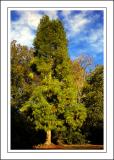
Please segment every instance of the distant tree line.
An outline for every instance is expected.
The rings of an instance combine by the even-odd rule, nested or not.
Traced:
[[[70,58],[68,52],[68,43],[63,25],[60,20],[50,20],[48,16],[43,16],[37,29],[33,44],[34,48],[29,48],[29,47],[18,44],[15,40],[11,42],[11,149],[31,149],[33,145],[36,145],[44,143],[49,146],[51,143],[60,144],[83,144],[87,143],[96,144],[103,144],[103,66],[101,65],[96,66],[91,72],[87,72],[87,67],[93,63],[91,57],[86,56],[82,55],[77,59],[73,61]]]

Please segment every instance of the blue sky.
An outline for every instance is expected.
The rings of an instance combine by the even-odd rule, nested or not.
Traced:
[[[21,10],[12,10],[11,13],[11,40],[17,40],[17,43],[19,43],[23,45],[28,45],[26,46],[32,47],[32,44],[38,24],[40,23],[40,19],[41,19],[43,15],[47,15],[52,19],[57,19],[57,18],[61,20],[65,29],[68,41],[68,46],[70,58],[73,60],[83,54],[92,56],[94,61],[94,65],[101,64],[103,64],[103,25],[104,27],[103,20],[104,16],[103,15],[103,11],[101,10],[49,10],[25,10],[27,11]]]

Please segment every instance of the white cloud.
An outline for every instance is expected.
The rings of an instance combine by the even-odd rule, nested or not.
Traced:
[[[66,17],[70,15],[71,13],[71,11],[69,10],[63,10],[62,13],[63,16]]]
[[[40,20],[42,16],[40,13],[39,15],[37,11],[18,11],[18,12],[21,16],[21,17],[18,22],[20,24],[28,25],[29,26],[33,28],[33,29],[37,27],[40,22]]]
[[[90,22],[90,20],[86,18],[84,14],[78,14],[80,15],[76,15],[73,17],[74,18],[70,20],[70,25],[72,29],[72,30],[75,34],[81,32],[86,25]]]
[[[51,19],[57,19],[58,18],[57,11],[56,11],[50,10],[52,11],[44,11],[44,14],[48,15],[50,18]]]
[[[82,50],[84,49],[86,54],[88,51],[88,47],[89,49],[89,51],[94,52],[96,54],[102,53],[103,51],[104,45],[103,47],[104,42],[102,41],[104,41],[103,32],[103,28],[100,26],[96,28],[86,28],[86,29],[83,33],[82,35],[81,33],[76,37],[78,38],[72,39],[71,43],[72,45],[76,45],[78,48],[78,44],[80,47],[81,43],[82,45],[81,51]],[[82,51],[81,52],[79,48],[78,51],[79,52],[81,53]]]
[[[86,16],[87,14],[87,12],[85,11],[83,11],[75,15],[71,15],[71,11],[63,11],[62,13],[64,17],[65,29],[66,27],[67,32],[67,36],[68,38],[73,37],[77,34],[78,34],[92,21]]]
[[[42,19],[42,14],[40,12],[36,11],[17,11],[20,16],[20,19],[16,21],[11,22],[11,40],[17,40],[18,43],[25,45],[32,46],[32,43],[34,38],[34,34],[31,29],[36,30],[37,27],[40,22],[41,17]],[[49,16],[51,20],[52,19],[56,19],[57,17],[57,11],[44,11],[43,14],[45,14]]]
[[[18,43],[25,45],[32,46],[32,42],[33,42],[34,35],[32,31],[32,29],[36,29],[40,21],[40,19],[42,16],[36,12],[35,11],[31,12],[33,11],[17,11],[20,16],[20,19],[16,21],[11,22],[11,40],[15,40],[13,39],[17,40]]]
[[[37,12],[29,11],[27,12],[25,12],[24,16],[23,20],[24,19],[28,26],[30,26],[34,29],[36,29],[36,28],[40,22],[40,20],[42,16],[43,15],[38,14]]]
[[[100,53],[103,52],[103,29],[101,28],[96,28],[98,29],[93,30],[95,29],[91,29],[90,32],[89,36],[85,38],[87,39],[86,40],[90,46],[96,53]]]
[[[65,27],[67,34],[67,38],[69,39],[70,43],[73,42],[75,46],[76,44],[81,42],[84,43],[88,44],[87,48],[89,47],[96,52],[98,52],[98,53],[103,51],[103,31],[101,27],[100,25],[99,28],[90,29],[90,27],[88,31],[88,24],[94,23],[93,22],[94,18],[98,17],[98,15],[94,15],[94,17],[90,17],[91,13],[90,15],[88,11],[82,11],[77,14],[70,14],[73,12],[69,10],[64,10],[62,11],[64,26]],[[16,21],[11,22],[11,40],[17,40],[18,43],[25,45],[32,46],[32,43],[35,35],[34,34],[32,30],[36,30],[37,27],[40,22],[40,20],[44,14],[48,15],[50,18],[51,19],[56,19],[58,18],[57,11],[53,10],[49,11],[49,10],[40,11],[42,12],[36,11],[17,11],[20,16],[20,18]],[[76,40],[74,42],[73,38],[74,39]],[[75,38],[76,36],[79,38]],[[85,34],[88,33],[87,35]]]
[[[45,14],[49,16],[51,20],[52,19],[56,19],[58,18],[57,11],[51,10],[52,11],[46,10],[44,11],[41,12],[43,13],[36,11],[17,11],[20,16],[20,19],[11,23],[11,39],[15,39],[20,43],[24,42],[22,43],[26,45],[28,45],[26,44],[32,45],[32,41],[34,36],[32,32],[31,33],[31,29],[35,30],[40,22],[41,17]],[[71,11],[67,10],[63,10],[62,13],[64,17],[64,25],[67,31],[67,35],[68,39],[71,37],[75,36],[76,34],[81,32],[84,28],[90,21],[86,16],[86,12],[83,12],[83,11],[76,15],[71,15]],[[28,41],[30,40],[31,42]]]
[[[24,27],[20,26],[16,29],[11,31],[11,41],[15,39],[16,41],[17,39],[17,42],[21,44],[30,46],[31,47],[32,46],[32,42],[34,37],[29,28],[30,27]]]

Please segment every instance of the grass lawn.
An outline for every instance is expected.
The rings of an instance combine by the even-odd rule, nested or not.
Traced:
[[[33,149],[55,149],[53,150],[57,149],[61,149],[64,150],[62,149],[67,150],[96,150],[103,149],[103,145],[96,145],[90,144],[76,145],[78,144],[72,145],[56,145],[54,144],[48,145],[43,144],[38,146],[33,146]]]

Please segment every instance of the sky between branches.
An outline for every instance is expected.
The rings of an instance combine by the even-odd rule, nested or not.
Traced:
[[[17,42],[23,45],[28,45],[26,46],[32,47],[33,39],[34,39],[36,30],[39,23],[43,15],[47,15],[52,19],[57,19],[57,18],[61,20],[64,26],[66,33],[68,41],[68,46],[70,58],[73,60],[79,56],[80,54],[84,54],[92,56],[94,60],[94,64],[103,64],[103,26],[104,28],[103,19],[104,19],[103,12],[102,10],[49,10],[12,10],[11,13],[11,40],[17,40]]]

